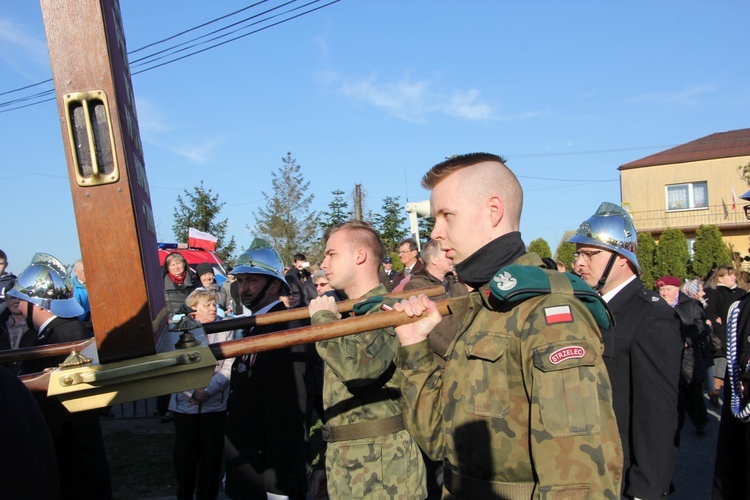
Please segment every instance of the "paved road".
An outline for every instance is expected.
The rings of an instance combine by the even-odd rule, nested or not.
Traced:
[[[687,416],[682,434],[677,466],[673,478],[673,483],[676,489],[675,493],[669,496],[669,500],[710,500],[719,423],[720,410],[710,405],[706,399],[709,416],[709,423],[706,434],[700,435],[696,434],[691,422]]]
[[[696,434],[690,420],[686,417],[685,427],[682,433],[678,461],[673,480],[676,489],[675,493],[669,496],[669,500],[710,500],[716,445],[718,433],[720,410],[711,406],[706,398],[709,415],[709,423],[706,434],[700,435]],[[156,407],[154,398],[146,401],[116,405],[112,408],[116,418],[102,420],[104,428],[108,430],[137,427],[143,430],[155,432],[173,432],[173,426],[169,424],[160,424],[158,418],[151,416]],[[221,498],[227,498],[222,494]]]

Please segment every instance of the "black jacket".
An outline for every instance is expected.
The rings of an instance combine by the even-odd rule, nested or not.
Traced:
[[[698,301],[689,297],[683,293],[679,291],[678,302],[674,309],[678,314],[681,320],[683,341],[685,345],[682,364],[682,375],[686,383],[700,382],[704,381],[706,368],[704,361],[704,352],[707,348],[709,330],[705,322],[705,312]]]
[[[629,497],[658,498],[667,495],[671,487],[671,480],[677,457],[675,438],[678,426],[678,394],[683,346],[678,315],[661,297],[645,288],[637,277],[616,294],[608,303],[616,324],[614,330],[602,331],[605,346],[604,357],[613,390],[613,404],[623,449],[623,494]]]
[[[306,470],[307,449],[306,424],[307,405],[305,380],[306,364],[305,346],[297,346],[258,353],[251,367],[247,366],[250,357],[237,357],[233,365],[227,409],[225,454],[226,468],[226,492],[232,498],[266,498],[265,492],[288,496],[293,499],[304,498],[307,487]],[[283,330],[298,326],[296,322],[275,324],[244,331],[243,336],[251,336]],[[285,307],[282,303],[277,303],[269,312],[282,311]]]
[[[9,335],[6,328],[6,323],[10,315],[10,311],[7,309],[0,314],[0,351],[4,350],[8,350],[11,348]],[[18,348],[24,348],[33,346],[36,338],[36,332],[27,329],[23,334],[20,340]],[[17,374],[22,364],[21,361],[3,363],[2,365],[14,374]]]
[[[714,474],[713,495],[714,500],[722,500],[745,499],[750,498],[750,449],[750,423],[744,423],[732,415],[730,400],[730,382],[725,379],[724,388],[724,403],[722,409],[718,439]],[[737,348],[738,354],[737,359],[741,365],[745,365],[750,359],[750,294],[746,294],[741,298],[737,332],[738,344]],[[750,384],[750,373],[745,372],[741,379],[746,390],[742,405],[747,403]]]
[[[56,449],[63,498],[111,498],[111,485],[109,469],[102,437],[98,410],[93,410],[70,413],[55,397],[47,397],[45,393],[34,392],[44,417],[49,431]],[[56,317],[39,332],[35,340],[35,346],[83,340],[93,335],[79,320]],[[25,374],[39,372],[48,367],[55,367],[64,360],[66,356],[51,358],[44,358],[23,361],[20,373]]]
[[[714,353],[714,357],[722,357],[726,356],[726,323],[728,310],[732,303],[745,294],[745,290],[737,287],[731,289],[724,286],[720,285],[715,288],[705,288],[705,298],[707,303],[706,310],[707,318],[711,321],[714,334],[718,336],[722,342],[722,349]],[[724,374],[716,374],[720,377]]]
[[[181,285],[177,285],[168,275],[168,271],[165,260],[165,264],[162,269],[166,306],[168,317],[170,321],[180,308],[185,305],[185,300],[190,293],[199,285],[199,281],[191,272],[188,267],[186,270],[186,277]]]

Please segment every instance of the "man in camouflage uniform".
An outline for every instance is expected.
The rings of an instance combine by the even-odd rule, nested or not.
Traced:
[[[431,191],[431,209],[436,221],[431,236],[454,262],[459,278],[473,289],[467,298],[451,299],[452,312],[458,319],[457,335],[448,351],[445,372],[439,372],[426,337],[441,318],[434,303],[422,294],[394,306],[410,315],[422,316],[417,322],[395,328],[401,344],[397,359],[403,374],[402,388],[404,420],[408,430],[432,459],[444,459],[446,496],[450,498],[512,498],[619,498],[623,456],[613,411],[611,387],[602,358],[603,346],[597,322],[607,324],[607,310],[595,293],[575,276],[539,269],[544,265],[537,255],[527,253],[518,231],[522,204],[522,188],[501,157],[484,152],[452,157],[427,172],[422,185]],[[587,303],[574,297],[574,287],[587,297]]]
[[[323,396],[325,411],[324,439],[328,442],[326,454],[326,468],[329,496],[334,499],[373,498],[421,499],[426,497],[424,464],[417,445],[404,427],[399,401],[401,375],[393,363],[399,344],[392,327],[317,343],[318,352],[325,362]],[[383,247],[375,231],[367,224],[360,221],[351,221],[330,228],[326,235],[325,257],[321,266],[334,289],[344,291],[349,298],[367,298],[386,294],[386,289],[378,280],[378,268],[383,257]],[[313,325],[341,319],[332,297],[322,296],[313,300],[308,308]],[[383,301],[375,299],[375,309],[379,309]]]

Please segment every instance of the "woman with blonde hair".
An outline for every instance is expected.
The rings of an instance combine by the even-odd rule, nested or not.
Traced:
[[[175,442],[173,457],[177,483],[177,499],[192,499],[195,492],[198,499],[214,499],[218,496],[221,474],[224,440],[224,426],[233,358],[218,361],[208,386],[178,393],[172,395],[169,407],[174,416],[175,434]],[[195,311],[189,315],[201,323],[217,321],[216,291],[199,288],[189,294],[185,302],[187,306]],[[215,343],[234,339],[235,331],[224,331],[205,335],[208,343]]]

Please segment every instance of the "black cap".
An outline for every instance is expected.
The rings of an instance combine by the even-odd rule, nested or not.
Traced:
[[[209,273],[214,274],[214,270],[210,263],[201,263],[196,266],[196,273],[199,278],[204,274]]]
[[[386,257],[383,259],[383,263],[392,263],[392,258],[390,257]]]

